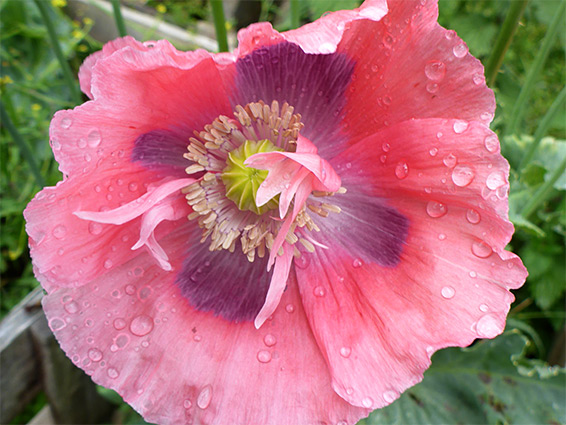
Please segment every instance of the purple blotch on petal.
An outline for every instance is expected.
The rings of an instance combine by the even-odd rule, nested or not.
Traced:
[[[326,218],[315,220],[328,240],[333,237],[330,247],[337,245],[344,247],[354,257],[386,267],[394,267],[398,265],[408,235],[409,223],[408,218],[392,207],[385,204],[384,200],[359,192],[349,191],[345,194],[332,197],[332,203],[340,207],[342,211],[337,214],[332,214]]]
[[[340,133],[341,118],[346,101],[345,93],[354,69],[354,62],[342,54],[307,54],[296,44],[284,42],[275,45],[263,47],[238,60],[235,84],[239,91],[232,100],[234,104],[244,104],[261,100],[269,104],[275,99],[281,104],[286,101],[295,108],[295,113],[300,113],[305,126],[301,133],[317,145],[322,154],[344,138]]]
[[[157,129],[141,135],[135,140],[134,147],[131,158],[135,162],[141,162],[146,168],[170,171],[170,174],[177,174],[185,176],[184,169],[191,164],[187,159],[183,158],[183,154],[187,151],[188,138],[169,130]]]
[[[210,312],[227,320],[240,322],[247,321],[253,321],[264,304],[271,278],[272,272],[267,273],[267,256],[263,258],[256,257],[253,263],[249,262],[246,256],[241,251],[241,247],[237,244],[235,252],[231,253],[226,250],[210,252],[207,244],[195,241],[185,260],[182,270],[176,278],[176,283],[181,290],[182,295],[186,298],[193,307],[200,311]]]

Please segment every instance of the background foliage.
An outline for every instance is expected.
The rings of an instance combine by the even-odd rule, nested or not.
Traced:
[[[510,311],[507,333],[491,341],[481,341],[466,349],[446,349],[436,354],[423,382],[405,393],[398,401],[370,416],[363,424],[452,423],[566,423],[566,399],[564,366],[565,299],[566,175],[566,114],[564,98],[565,70],[566,30],[560,27],[541,70],[534,77],[534,89],[524,102],[526,113],[516,129],[510,129],[509,124],[516,116],[517,102],[541,49],[541,45],[561,7],[562,0],[530,0],[494,85],[498,106],[492,127],[500,137],[502,149],[511,166],[510,216],[516,227],[516,233],[509,248],[521,256],[530,273],[527,284],[515,293],[517,300]],[[56,110],[74,107],[73,93],[55,55],[39,10],[31,0],[0,0],[0,97],[4,108],[21,137],[20,144],[9,134],[5,120],[1,127],[0,160],[1,287],[0,312],[2,317],[37,284],[32,272],[22,214],[24,207],[41,187],[33,173],[38,171],[49,186],[62,179],[48,143],[48,128],[51,117]],[[486,64],[510,6],[510,1],[488,0],[440,0],[439,24],[456,31],[467,43],[472,54]],[[88,17],[74,21],[66,15],[66,0],[46,2],[50,18],[55,24],[58,42],[74,76],[85,57],[101,47],[101,43],[88,35],[94,22]],[[208,1],[141,0],[126,2],[179,26],[194,28],[199,21],[210,19]],[[271,20],[278,30],[287,30],[293,25],[287,2],[263,0],[244,16]],[[304,0],[299,2],[298,19],[303,23],[314,20],[327,11],[355,7],[361,2],[354,0]],[[111,391],[101,389],[102,393],[121,406],[115,420],[119,423],[144,423],[140,418]],[[226,24],[229,30],[246,24],[236,12]],[[39,399],[25,417],[18,418],[16,422],[27,421],[44,400]],[[35,166],[23,155],[26,145],[31,152]],[[543,137],[530,159],[527,152]],[[552,116],[547,114],[553,107],[556,112]]]

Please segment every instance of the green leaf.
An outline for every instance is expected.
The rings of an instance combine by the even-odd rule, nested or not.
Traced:
[[[534,158],[534,162],[539,164],[544,167],[548,171],[554,171],[566,157],[566,141],[555,139],[551,137],[547,137],[542,139],[541,143],[538,148]],[[561,190],[566,190],[566,172],[554,183],[554,188]],[[545,175],[545,180],[550,178],[551,173],[550,172]]]
[[[373,412],[368,419],[359,423],[364,425],[404,424],[487,424],[506,423],[519,424],[566,423],[566,372],[562,369],[554,368],[524,358],[529,341],[517,331],[510,331],[493,340],[482,341],[467,349],[451,348],[440,351],[433,357],[432,366],[425,374],[423,382],[404,393],[399,400],[387,407]]]

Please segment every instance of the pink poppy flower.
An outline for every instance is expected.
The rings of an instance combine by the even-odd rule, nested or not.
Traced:
[[[494,93],[484,85],[483,68],[454,33],[437,25],[437,3],[369,0],[356,10],[335,12],[296,30],[278,34],[268,23],[254,24],[238,33],[239,47],[234,53],[179,52],[166,41],[140,43],[128,37],[110,43],[86,60],[79,75],[82,90],[91,100],[72,110],[58,112],[51,123],[50,140],[65,179],[54,188],[42,189],[25,211],[35,274],[47,292],[43,303],[50,325],[66,354],[98,383],[115,390],[149,421],[158,423],[249,424],[352,423],[395,400],[404,390],[420,381],[434,351],[447,346],[467,346],[477,338],[492,338],[502,332],[513,295],[508,291],[521,286],[527,274],[519,258],[504,249],[514,230],[507,217],[508,165],[499,152],[497,136],[488,128],[495,109]]]

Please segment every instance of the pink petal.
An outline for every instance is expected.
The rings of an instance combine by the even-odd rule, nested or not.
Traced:
[[[386,17],[379,22],[365,21],[356,21],[346,30],[337,50],[355,61],[354,80],[349,87],[346,111],[346,124],[352,140],[357,140],[373,133],[378,129],[410,119],[443,117],[478,121],[488,125],[491,121],[496,107],[493,92],[485,85],[484,70],[480,62],[467,53],[467,48],[463,41],[452,32],[440,27],[436,22],[438,14],[436,2],[430,1],[423,6],[417,1],[396,1],[389,4],[390,10]]]
[[[333,377],[333,386],[344,399],[356,405],[374,408],[385,406],[398,397],[400,392],[420,381],[434,351],[447,346],[467,346],[477,338],[492,338],[502,332],[513,295],[508,291],[522,286],[527,274],[519,258],[504,249],[514,230],[507,218],[506,182],[509,166],[497,151],[497,140],[493,141],[494,134],[482,124],[471,122],[465,128],[460,120],[409,120],[383,130],[353,146],[332,162],[341,171],[343,185],[377,200],[382,199],[408,218],[411,227],[397,267],[383,267],[364,262],[344,250],[343,241],[350,236],[345,228],[333,235],[323,228],[318,239],[331,249],[317,251],[295,265],[302,298],[313,333],[327,360]],[[380,160],[381,144],[390,142],[385,161]]]
[[[275,31],[269,23],[253,24],[238,32],[239,55],[244,56],[259,47],[271,45],[286,40],[298,44],[307,53],[331,53],[335,51],[345,29],[350,22],[361,19],[366,19],[378,21],[387,13],[388,8],[386,0],[366,0],[361,7],[353,10],[343,10],[326,14],[314,22],[293,30],[282,33]]]
[[[276,256],[274,271],[264,305],[256,317],[254,323],[256,329],[259,329],[274,312],[279,304],[284,291],[287,285],[287,282],[293,258],[293,247],[286,242],[283,246],[283,255],[279,256]]]
[[[43,303],[50,325],[68,356],[91,376],[95,382],[115,390],[150,422],[164,424],[192,423],[213,424],[254,424],[277,423],[283,417],[288,425],[303,425],[309,423],[354,423],[369,413],[368,409],[350,406],[332,390],[328,370],[309,329],[298,293],[295,278],[291,276],[280,306],[259,331],[250,323],[235,323],[191,309],[173,282],[174,274],[163,272],[145,253],[84,287],[71,289],[59,289],[45,297]],[[184,255],[187,232],[180,231],[161,241],[171,256],[172,266],[179,270]]]
[[[173,180],[163,183],[157,183],[153,189],[149,189],[143,196],[129,203],[112,210],[96,212],[90,211],[76,211],[72,213],[81,219],[101,223],[106,223],[118,225],[123,224],[136,218],[145,213],[168,196],[177,192],[191,184],[196,179],[190,178]]]
[[[55,157],[63,174],[92,172],[102,158],[112,157],[115,161],[131,159],[135,140],[139,137],[150,132],[162,129],[185,135],[187,142],[195,129],[201,129],[220,115],[231,115],[233,110],[225,84],[229,84],[233,77],[233,66],[222,66],[222,72],[209,54],[177,52],[172,47],[154,48],[145,51],[125,47],[108,56],[99,58],[92,69],[91,88],[95,101],[88,102],[71,110],[56,112],[50,128],[50,137]],[[168,46],[167,42],[160,42],[155,46]]]

